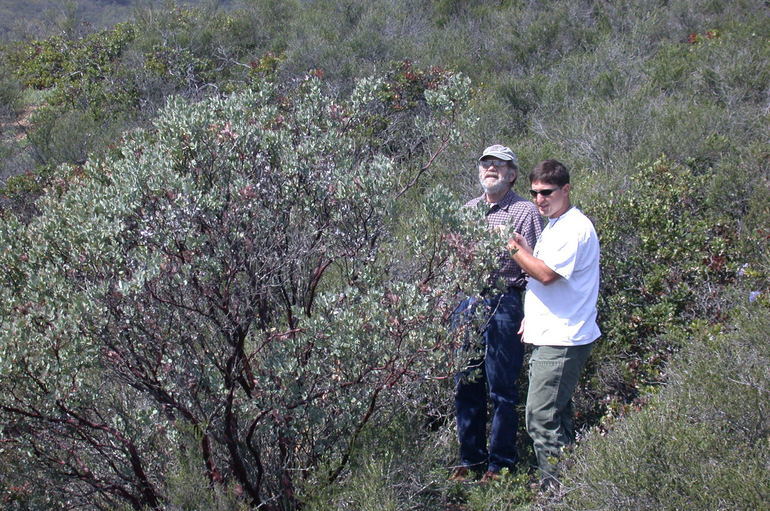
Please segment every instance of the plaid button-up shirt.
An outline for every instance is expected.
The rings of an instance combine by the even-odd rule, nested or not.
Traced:
[[[465,204],[465,207],[478,207],[487,206],[486,217],[487,224],[491,228],[501,225],[511,225],[515,231],[521,234],[533,249],[542,231],[543,222],[536,207],[532,202],[521,197],[510,189],[507,194],[496,204],[488,204],[484,195],[471,200]],[[523,290],[526,286],[527,276],[508,254],[506,250],[499,255],[500,267],[491,278],[493,283],[499,278],[503,279],[507,286]]]

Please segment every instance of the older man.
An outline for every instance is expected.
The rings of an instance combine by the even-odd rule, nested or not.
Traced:
[[[503,251],[500,257],[500,268],[490,278],[490,288],[483,300],[488,315],[482,334],[484,353],[479,359],[472,360],[466,370],[457,377],[455,399],[458,437],[460,446],[460,465],[453,470],[450,480],[463,481],[483,475],[482,481],[496,480],[503,469],[513,470],[517,457],[516,439],[518,424],[516,409],[518,398],[516,383],[522,363],[523,350],[518,331],[523,315],[522,294],[526,286],[526,276],[520,267]],[[542,221],[535,206],[511,190],[518,176],[517,157],[510,148],[500,145],[492,145],[484,150],[478,162],[478,177],[484,193],[464,206],[485,208],[487,225],[492,229],[502,225],[519,234],[533,245],[541,233]],[[467,311],[479,305],[468,298],[457,308],[456,317],[468,316]],[[491,427],[487,446],[487,398],[492,402]],[[503,291],[492,285],[503,280]]]

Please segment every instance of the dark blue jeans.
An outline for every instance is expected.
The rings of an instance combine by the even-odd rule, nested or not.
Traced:
[[[489,471],[498,472],[505,467],[513,470],[517,460],[516,440],[518,425],[516,408],[518,397],[516,382],[522,366],[523,348],[518,331],[523,316],[522,297],[520,291],[512,291],[501,295],[486,298],[483,304],[468,298],[457,307],[453,321],[456,326],[473,316],[474,308],[482,306],[486,308],[482,332],[475,332],[481,336],[484,352],[480,358],[472,360],[464,371],[457,375],[455,399],[458,437],[460,445],[460,456],[462,465],[483,472],[485,465]],[[492,418],[487,449],[487,398],[492,402]]]

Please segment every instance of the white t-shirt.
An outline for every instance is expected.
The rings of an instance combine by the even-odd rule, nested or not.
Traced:
[[[598,238],[590,220],[578,208],[573,207],[556,219],[549,219],[534,249],[534,255],[562,277],[546,285],[530,277],[525,295],[524,310],[525,319],[524,342],[536,345],[561,346],[577,346],[591,343],[601,335],[596,321],[600,271],[599,266],[600,251]]]

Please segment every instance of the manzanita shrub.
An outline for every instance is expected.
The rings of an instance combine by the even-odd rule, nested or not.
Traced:
[[[404,109],[392,110],[392,84],[377,78],[362,80],[348,98],[334,97],[315,76],[288,86],[256,81],[251,91],[195,104],[172,100],[151,129],[132,132],[105,159],[64,171],[38,203],[39,214],[25,224],[8,215],[0,221],[0,461],[16,475],[2,484],[5,502],[45,509],[168,508],[169,477],[182,469],[197,471],[213,491],[225,491],[249,506],[272,510],[296,506],[298,482],[312,476],[317,484],[331,484],[342,475],[359,435],[389,408],[422,410],[419,387],[453,373],[458,351],[449,320],[460,293],[479,293],[502,242],[486,231],[478,211],[459,211],[457,197],[424,184],[438,155],[459,135],[470,82],[460,75],[434,69],[435,79],[425,80],[422,96]],[[414,194],[415,185],[429,191]]]

